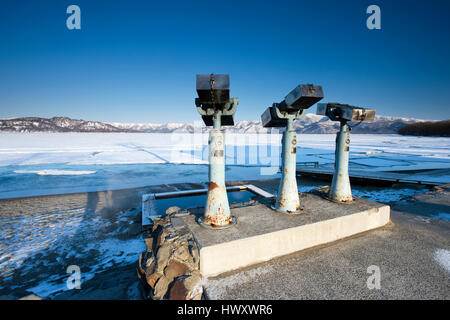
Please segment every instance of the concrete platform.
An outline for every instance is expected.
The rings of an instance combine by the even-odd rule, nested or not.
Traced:
[[[211,230],[203,228],[196,223],[198,216],[192,215],[182,217],[183,221],[193,233],[198,243],[200,251],[200,269],[203,275],[207,277],[217,276],[223,273],[263,262],[309,248],[331,242],[386,225],[389,221],[390,215],[390,206],[358,198],[351,204],[340,204],[329,201],[321,197],[318,192],[301,194],[301,203],[305,209],[305,213],[301,215],[290,216],[273,210],[266,204],[258,204],[254,206],[237,208],[231,210],[232,215],[237,216],[238,224],[231,228],[223,230]]]

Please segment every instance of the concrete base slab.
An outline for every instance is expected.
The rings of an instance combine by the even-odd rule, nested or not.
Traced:
[[[199,216],[191,215],[182,217],[185,224],[193,233],[200,249],[200,271],[206,277],[216,276],[223,273],[263,262],[298,251],[331,242],[386,225],[389,221],[390,215],[390,206],[358,198],[351,204],[339,204],[326,200],[317,193],[301,193],[301,203],[305,210],[304,214],[291,216],[272,210],[267,204],[258,204],[254,206],[231,209],[231,214],[237,217],[237,225],[232,228],[221,230],[210,230],[202,227],[195,221]]]

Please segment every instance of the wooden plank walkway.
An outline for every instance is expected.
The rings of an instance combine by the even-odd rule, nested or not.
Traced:
[[[422,180],[414,179],[413,175],[395,173],[391,172],[385,172],[364,170],[349,170],[349,174],[351,182],[369,182],[382,184],[389,183],[398,183],[417,184],[427,186],[437,186],[446,184],[447,182],[428,180]],[[328,168],[322,168],[300,167],[298,165],[296,172],[301,175],[316,178],[327,179],[331,180],[335,170]]]

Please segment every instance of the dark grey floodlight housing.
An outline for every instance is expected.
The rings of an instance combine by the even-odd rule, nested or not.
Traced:
[[[199,98],[200,102],[205,105],[211,105],[214,103],[217,105],[222,105],[229,101],[229,89],[230,85],[229,80],[229,74],[197,74],[196,77],[196,88]]]
[[[262,123],[263,127],[286,127],[287,123],[287,119],[282,119],[277,113],[278,109],[274,106],[270,107],[269,106],[261,116]]]
[[[229,74],[200,74],[196,76],[196,89],[199,97],[195,99],[195,103],[200,114],[206,126],[213,126],[213,117],[219,110],[220,116],[221,125],[234,125],[233,115],[236,111],[238,102],[238,98],[230,98],[229,93],[230,91]]]
[[[299,119],[301,115],[303,115],[307,109],[323,98],[323,92],[322,87],[311,84],[300,84],[288,94],[283,101],[279,103],[275,103],[264,112],[261,117],[263,127],[286,127],[289,115],[291,115],[299,113],[295,119]]]
[[[375,109],[367,109],[360,107],[353,106],[345,104],[333,103],[319,103],[317,106],[317,114],[327,116],[334,121],[373,121],[375,117]]]
[[[278,104],[279,110],[283,112],[296,112],[302,109],[307,109],[319,101],[323,98],[323,91],[321,86],[316,86],[312,84],[300,84],[288,94],[282,102]]]

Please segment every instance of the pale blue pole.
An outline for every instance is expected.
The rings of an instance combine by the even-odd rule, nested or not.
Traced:
[[[209,134],[209,185],[204,215],[199,221],[200,224],[205,227],[212,227],[216,229],[225,228],[230,226],[236,221],[231,217],[225,182],[225,175],[224,132],[221,128],[221,111],[219,110],[215,112],[213,119],[213,128]]]
[[[293,129],[293,117],[289,117],[287,120],[287,125],[282,137],[282,159],[281,178],[279,188],[275,205],[275,209],[282,212],[290,214],[299,213],[303,210],[300,205],[296,176],[296,148],[297,144],[296,133]]]
[[[350,132],[347,124],[345,120],[341,121],[340,130],[337,134],[336,140],[335,161],[335,172],[333,177],[332,182],[331,188],[329,194],[330,199],[340,202],[352,202],[352,196],[349,176],[348,169],[349,155],[350,137]]]

